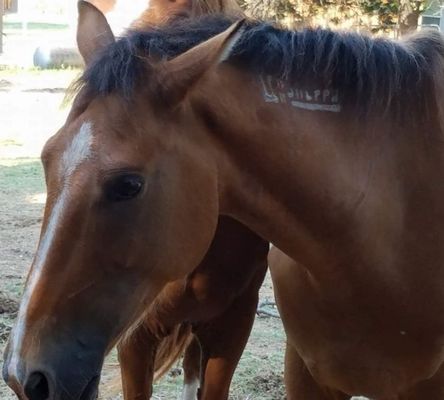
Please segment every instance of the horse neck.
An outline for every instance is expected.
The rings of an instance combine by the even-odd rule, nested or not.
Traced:
[[[359,251],[359,258],[370,264],[389,262],[405,257],[394,249],[407,241],[402,230],[408,217],[409,227],[415,231],[414,235],[426,234],[428,230],[423,221],[432,222],[433,216],[444,215],[444,207],[438,204],[438,199],[444,199],[444,188],[430,188],[430,179],[438,179],[444,168],[441,149],[430,152],[430,146],[422,145],[416,132],[393,132],[393,126],[383,121],[364,124],[350,114],[301,109],[280,101],[276,103],[267,102],[259,77],[239,72],[229,67],[221,67],[217,76],[209,77],[192,99],[196,111],[207,126],[209,134],[216,137],[219,153],[221,213],[234,217],[302,263],[321,268],[356,258],[354,251]],[[423,200],[431,207],[414,217],[414,210]],[[444,239],[444,230],[435,224],[432,228],[437,238]],[[439,244],[437,239],[428,250],[436,252]],[[408,188],[417,187],[420,192],[413,193]]]

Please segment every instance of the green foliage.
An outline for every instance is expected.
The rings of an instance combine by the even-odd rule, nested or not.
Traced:
[[[373,31],[382,30],[386,30],[393,29],[397,25],[399,12],[400,8],[400,2],[391,0],[363,0],[362,7],[363,13],[370,15],[376,15],[379,23],[376,27],[372,29]]]
[[[275,20],[291,25],[323,25],[362,29],[374,32],[384,31],[384,32],[400,30],[401,34],[416,29],[419,17],[425,8],[426,0],[244,0],[244,8],[251,14],[256,17]]]

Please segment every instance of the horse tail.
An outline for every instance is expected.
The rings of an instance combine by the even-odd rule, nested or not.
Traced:
[[[190,323],[182,323],[177,325],[170,334],[161,340],[158,346],[155,358],[154,369],[154,380],[157,380],[167,373],[171,367],[178,359],[182,355],[186,348],[192,340],[193,335]]]
[[[171,334],[160,340],[155,358],[154,367],[154,380],[160,379],[171,367],[182,354],[192,340],[193,336],[190,324],[186,323],[183,323],[176,326],[173,330]],[[106,383],[101,390],[101,397],[106,398],[114,398],[122,392],[122,384],[119,366],[118,364],[105,363],[104,368],[105,374],[107,378]]]

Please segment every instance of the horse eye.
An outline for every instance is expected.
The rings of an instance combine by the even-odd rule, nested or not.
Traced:
[[[129,174],[125,175],[119,176],[110,181],[106,186],[106,196],[108,200],[116,202],[129,200],[137,196],[141,191],[143,187],[144,180],[141,176],[134,174]]]

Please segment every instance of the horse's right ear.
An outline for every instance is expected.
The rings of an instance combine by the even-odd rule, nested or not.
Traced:
[[[227,60],[236,44],[241,37],[245,27],[246,20],[243,19],[233,24],[227,29],[219,34],[181,54],[169,61],[160,64],[156,71],[159,84],[157,89],[162,93],[163,97],[170,106],[178,104],[186,95],[190,88],[196,84],[199,80],[209,69],[222,63]]]
[[[103,13],[93,5],[86,1],[80,0],[78,3],[78,10],[77,41],[78,48],[87,66],[97,54],[102,49],[115,41],[115,39],[111,29]]]

